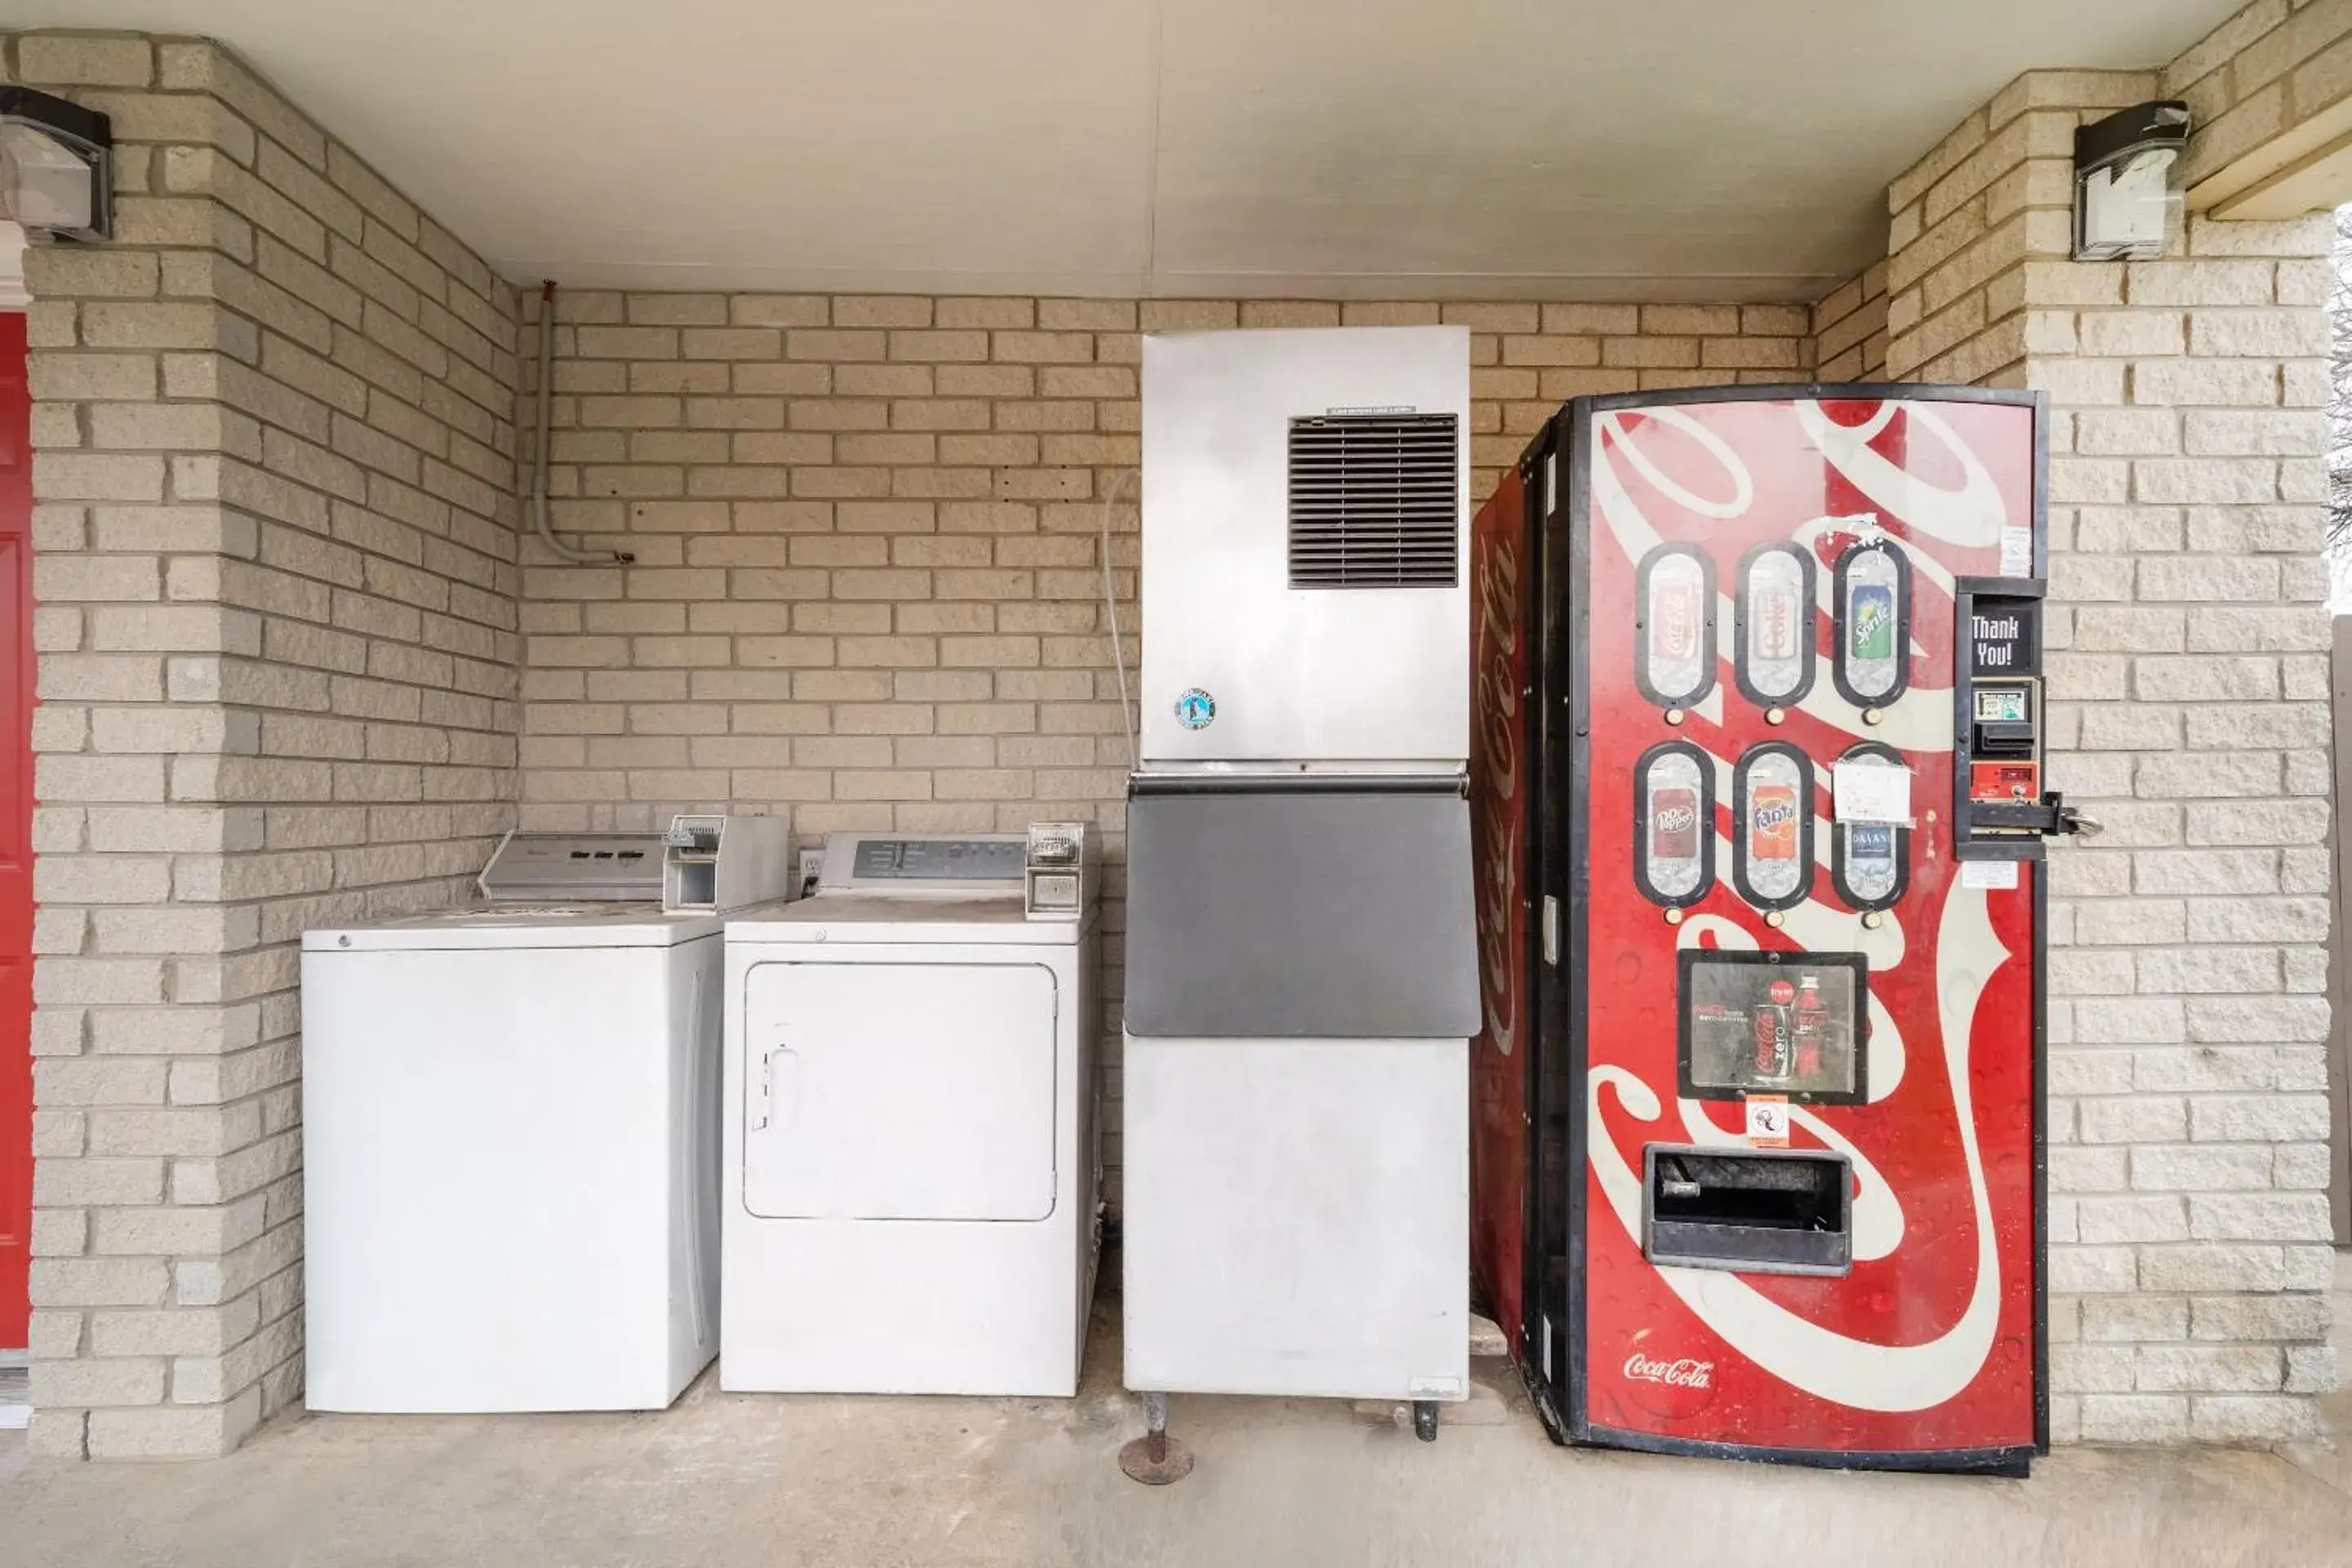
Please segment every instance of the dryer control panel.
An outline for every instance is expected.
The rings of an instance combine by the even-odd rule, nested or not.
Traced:
[[[1028,919],[1076,920],[1091,907],[1097,894],[1098,841],[1094,826],[1083,823],[1041,823],[1022,833],[926,836],[896,834],[837,833],[827,837],[816,896],[855,892],[901,897],[1020,897]]]

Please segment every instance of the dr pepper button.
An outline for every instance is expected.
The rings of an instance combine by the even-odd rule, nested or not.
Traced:
[[[1685,919],[1684,910],[1677,907],[1669,907],[1664,912],[1664,918],[1668,925],[1679,925]]]
[[[1678,707],[1670,707],[1664,711],[1664,721],[1671,726],[1679,726],[1684,723],[1685,716],[1685,710]]]
[[[1785,721],[1786,712],[1783,708],[1776,706],[1768,709],[1764,716],[1768,724],[1780,725]]]

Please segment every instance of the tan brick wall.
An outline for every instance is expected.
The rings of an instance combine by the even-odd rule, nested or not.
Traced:
[[[2163,69],[2158,85],[2162,96],[2186,100],[2199,130],[2185,166],[2189,181],[2198,183],[2342,104],[2352,92],[2352,0],[2255,0]],[[2263,163],[2264,173],[2317,149],[2292,140]]]
[[[1815,378],[1824,383],[1865,382],[1885,380],[1888,333],[1887,267],[1883,261],[1869,268],[1830,292],[1811,307],[1811,317]]]
[[[523,816],[533,826],[650,826],[672,810],[789,802],[803,840],[838,828],[992,831],[1065,816],[1101,822],[1111,850],[1110,1036],[1116,1042],[1119,857],[1126,754],[1097,555],[1104,498],[1139,458],[1138,333],[1156,330],[1455,321],[1473,328],[1474,496],[1482,496],[1561,400],[1583,394],[1807,376],[1811,317],[1802,307],[1078,300],[571,292],[558,300],[551,513],[559,532],[637,557],[629,568],[566,566],[525,542]],[[1112,508],[1113,564],[1133,667],[1136,506]],[[1107,1158],[1117,1201],[1116,1110]]]
[[[2071,150],[2075,123],[2154,92],[2149,75],[2040,71],[2021,79],[1894,184],[1890,368],[1896,375],[2037,387],[2051,394],[2050,782],[2108,831],[2052,854],[2050,1212],[2053,1433],[2063,1440],[2259,1440],[2308,1435],[2335,1370],[2326,1347],[2330,1274],[2326,1083],[2329,719],[2320,405],[2326,393],[2328,224],[2189,224],[2185,256],[2130,265],[2071,262]]]
[[[0,42],[6,74],[107,110],[117,136],[118,243],[30,251],[37,672],[36,1207],[33,1445],[46,1454],[217,1453],[300,1394],[300,1125],[297,942],[303,927],[457,899],[514,811],[517,651],[512,482],[515,299],[479,260],[316,126],[210,43],[29,35]]]

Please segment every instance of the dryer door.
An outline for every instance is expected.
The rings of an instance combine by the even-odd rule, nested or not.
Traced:
[[[1034,963],[779,962],[756,965],[745,975],[743,1202],[758,1217],[882,1220],[1036,1221],[1050,1215],[1055,1203],[1056,982],[1050,968]]]

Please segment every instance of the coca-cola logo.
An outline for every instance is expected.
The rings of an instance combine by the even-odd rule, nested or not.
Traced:
[[[1676,1388],[1708,1389],[1712,1387],[1713,1362],[1686,1357],[1670,1361],[1652,1359],[1637,1351],[1629,1355],[1622,1369],[1623,1375],[1630,1380],[1653,1383]]]
[[[1522,963],[1518,956],[1525,931],[1519,865],[1523,853],[1523,813],[1517,797],[1521,766],[1518,735],[1523,661],[1517,618],[1518,605],[1518,543],[1507,531],[1486,531],[1482,513],[1480,548],[1473,552],[1479,610],[1474,629],[1474,705],[1478,721],[1474,736],[1475,847],[1486,873],[1478,922],[1486,1020],[1482,1037],[1505,1057],[1515,1049]]]

